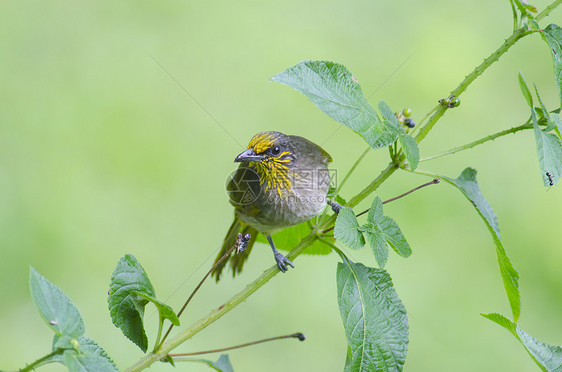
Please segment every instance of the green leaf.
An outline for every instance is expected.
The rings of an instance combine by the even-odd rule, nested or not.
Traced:
[[[482,194],[476,180],[476,170],[472,168],[466,168],[458,178],[454,179],[446,177],[441,177],[447,182],[458,188],[472,204],[484,221],[494,240],[496,247],[496,251],[501,275],[506,293],[510,304],[514,319],[517,320],[520,314],[520,298],[518,286],[519,275],[509,259],[501,241],[498,222],[495,214],[487,201]]]
[[[378,265],[380,268],[384,268],[389,256],[387,243],[383,236],[382,232],[377,225],[367,224],[360,227],[360,231],[361,231],[365,234],[366,240],[370,245]]]
[[[556,84],[558,88],[560,99],[560,106],[562,106],[562,30],[559,26],[554,24],[551,24],[545,28],[543,33],[541,33],[545,41],[549,44],[553,60],[554,68],[554,73]]]
[[[307,221],[298,225],[286,228],[272,235],[272,238],[276,246],[280,250],[289,251],[295,247],[304,238],[312,231]],[[303,251],[303,254],[316,255],[326,255],[331,253],[332,249],[321,241],[316,239],[312,244]],[[255,241],[269,245],[269,243],[263,235],[260,233]]]
[[[540,128],[537,121],[535,110],[533,108],[531,113],[536,143],[538,158],[544,185],[547,186],[553,186],[559,180],[562,175],[562,142],[559,137],[552,133],[547,133]]]
[[[523,76],[521,72],[519,72],[518,79],[521,90],[523,95],[527,102],[528,106],[532,108],[533,106],[533,100],[529,89]]]
[[[133,293],[153,303],[156,307],[159,313],[161,323],[164,319],[168,319],[173,325],[178,326],[181,324],[177,316],[171,307],[161,302],[155,298],[143,293],[137,291],[133,291]]]
[[[335,225],[334,232],[334,236],[339,240],[351,248],[356,249],[362,248],[365,244],[365,240],[362,233],[359,230],[359,225],[356,217],[352,209],[348,208],[342,208],[338,214]]]
[[[562,118],[557,114],[554,113],[550,115],[556,127],[556,131],[557,131],[559,138],[562,132]]]
[[[378,106],[379,110],[384,118],[386,119],[383,123],[387,129],[396,135],[401,145],[411,170],[415,170],[419,163],[419,151],[418,144],[414,138],[407,134],[403,126],[398,121],[394,113],[384,101],[379,101]]]
[[[108,301],[110,313],[113,323],[116,327],[120,328],[124,335],[137,345],[146,353],[148,346],[148,340],[144,329],[142,320],[144,313],[144,308],[149,301],[137,294],[142,293],[152,298],[155,298],[155,292],[149,279],[141,265],[134,256],[128,254],[120,259],[112,275],[110,285],[110,293],[108,297]]]
[[[70,372],[117,372],[119,371],[112,360],[100,346],[92,340],[86,337],[83,337],[78,340],[78,351],[74,350],[65,350],[63,357],[61,362],[67,367]]]
[[[272,81],[277,81],[295,89],[303,94],[313,102],[316,106],[333,119],[345,125],[363,137],[370,146],[375,149],[389,145],[396,139],[396,135],[388,130],[382,123],[376,112],[367,101],[358,82],[342,64],[326,61],[304,61],[287,69],[271,78]]]
[[[502,315],[495,313],[481,315],[491,320],[510,331],[514,336],[525,348],[531,357],[543,371],[549,371],[562,372],[562,349],[560,346],[556,346],[545,344],[531,336],[524,331],[516,324]]]
[[[352,263],[343,256],[344,263],[338,263],[337,274],[337,280],[338,302],[345,330],[347,340],[349,345],[345,367],[345,371],[401,371],[406,358],[408,343],[408,323],[406,311],[394,289],[390,276],[385,270],[366,267],[359,263]]]
[[[396,222],[392,218],[383,215],[383,207],[382,200],[377,196],[374,200],[369,211],[366,224],[360,227],[359,231],[363,232],[373,251],[379,267],[383,268],[388,258],[388,250],[386,242],[402,257],[409,257],[412,253],[410,247]]]
[[[549,132],[556,128],[556,124],[544,104],[541,98],[537,88],[535,84],[533,84],[537,98],[541,107],[540,108],[540,112],[541,110],[543,116],[547,122],[547,126],[544,130],[545,132]]]
[[[30,271],[29,284],[33,301],[45,323],[58,335],[63,336],[68,336],[72,338],[77,338],[83,335],[85,330],[83,321],[78,310],[71,301],[59,288],[42,276],[31,266]]]

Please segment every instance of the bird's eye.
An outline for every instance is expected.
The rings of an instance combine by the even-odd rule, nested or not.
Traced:
[[[274,146],[271,150],[271,154],[275,156],[280,154],[281,151],[279,147],[278,146]]]

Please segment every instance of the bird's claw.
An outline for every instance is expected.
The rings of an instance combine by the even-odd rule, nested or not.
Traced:
[[[294,268],[294,266],[292,262],[288,259],[278,252],[275,253],[275,258],[277,265],[281,272],[285,273],[288,269],[287,265],[292,266],[290,267]]]

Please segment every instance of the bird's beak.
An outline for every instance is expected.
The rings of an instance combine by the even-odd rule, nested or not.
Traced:
[[[263,160],[263,155],[260,155],[256,154],[253,148],[250,148],[241,153],[235,158],[234,162],[259,161]]]

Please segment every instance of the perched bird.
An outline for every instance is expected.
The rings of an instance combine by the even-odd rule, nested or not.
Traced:
[[[233,276],[240,273],[256,239],[257,233],[265,235],[272,249],[277,265],[282,272],[288,271],[288,266],[294,267],[293,263],[277,251],[271,235],[280,230],[306,221],[320,213],[327,203],[327,197],[330,181],[330,177],[327,166],[332,160],[331,156],[319,146],[305,138],[273,131],[257,133],[251,140],[246,150],[239,154],[234,161],[241,163],[227,185],[230,201],[235,208],[235,219],[227,233],[215,263],[236,244],[239,232],[246,237],[250,235],[245,251],[229,257]],[[213,269],[213,275],[218,281],[228,260],[224,260]]]

